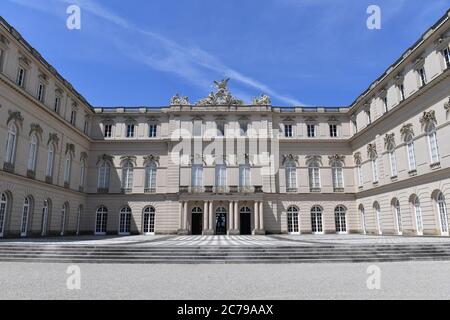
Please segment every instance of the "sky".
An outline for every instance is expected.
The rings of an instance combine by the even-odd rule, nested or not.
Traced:
[[[178,0],[0,0],[0,14],[35,48],[94,106],[113,107],[166,106],[175,93],[187,96],[193,104],[214,90],[213,81],[230,77],[229,87],[233,95],[250,104],[253,97],[263,93],[271,97],[273,106],[348,106],[408,48],[450,8],[450,0]],[[81,8],[81,30],[70,30],[66,27],[67,7],[74,4]],[[367,9],[370,4],[381,8],[381,30],[368,30],[366,22],[369,16]]]

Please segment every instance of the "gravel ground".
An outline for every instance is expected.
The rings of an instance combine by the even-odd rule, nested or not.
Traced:
[[[81,290],[69,290],[66,283],[70,275],[66,273],[69,265],[63,264],[17,263],[0,263],[0,299],[195,299],[374,299],[450,299],[450,284],[448,277],[450,270],[450,262],[399,262],[397,263],[378,263],[381,273],[380,289],[369,290],[367,284],[369,264],[312,264],[264,265],[162,265],[80,264],[81,282]]]

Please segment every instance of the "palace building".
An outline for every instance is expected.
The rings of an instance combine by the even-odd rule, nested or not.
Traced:
[[[228,79],[214,82],[217,88],[201,101],[190,102],[188,97],[176,94],[165,107],[113,108],[92,107],[6,20],[0,19],[0,238],[77,235],[180,234],[253,234],[358,233],[380,235],[449,235],[448,206],[450,202],[450,83],[450,10],[350,105],[343,107],[274,107],[267,95],[260,95],[248,105],[234,97],[228,88]]]

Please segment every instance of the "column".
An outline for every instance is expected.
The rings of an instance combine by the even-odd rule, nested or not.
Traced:
[[[183,225],[184,223],[183,229],[187,231],[188,227],[187,222],[188,215],[187,212],[188,206],[188,202],[184,202],[184,206],[183,221]]]
[[[229,227],[228,229],[229,231],[235,229],[234,220],[234,205],[233,201],[230,201],[229,204]]]
[[[239,214],[238,201],[235,201],[234,204],[234,211],[235,217],[234,221],[235,225],[235,230],[238,231],[240,230],[240,219]]]
[[[206,201],[204,202],[203,219],[203,231],[204,231],[208,230],[209,226],[209,214],[208,202]]]
[[[179,206],[179,230],[182,230],[183,228],[183,210],[184,202],[182,201],[180,201]]]
[[[259,206],[258,202],[255,201],[254,206],[254,231],[256,232],[259,228]]]
[[[264,230],[264,225],[263,208],[263,202],[261,202],[263,201],[259,202],[259,226],[260,226],[259,228],[261,231]]]
[[[210,201],[209,204],[209,230],[214,231],[215,228],[214,223],[215,222],[213,208],[213,201]]]

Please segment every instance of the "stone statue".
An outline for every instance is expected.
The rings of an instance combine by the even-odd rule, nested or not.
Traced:
[[[186,96],[180,96],[180,95],[178,92],[176,95],[171,98],[171,102],[170,103],[172,106],[177,105],[190,105],[189,100],[190,99]]]
[[[264,94],[262,94],[259,96],[254,98],[253,101],[253,105],[271,105],[271,100],[269,96]]]
[[[216,85],[217,90],[216,92],[212,92],[205,98],[198,101],[195,105],[201,106],[216,105],[220,106],[227,105],[225,106],[236,105],[242,105],[243,101],[233,97],[227,87],[228,83],[230,79],[228,78],[221,81],[214,81],[215,87]]]

